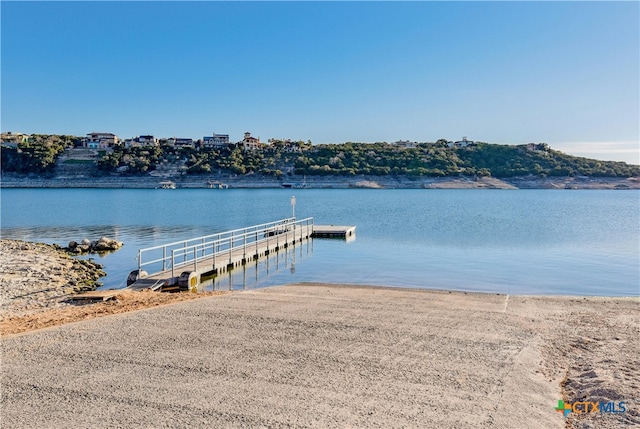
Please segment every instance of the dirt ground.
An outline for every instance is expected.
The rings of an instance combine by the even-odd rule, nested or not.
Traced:
[[[75,322],[116,314],[154,307],[194,299],[224,294],[226,292],[176,293],[164,293],[149,291],[122,291],[111,301],[87,303],[79,302],[74,304],[70,303],[60,307],[39,310],[20,315],[7,315],[0,320],[0,335],[15,334]]]
[[[531,297],[317,284],[301,284],[225,294],[3,337],[2,420],[9,427],[113,427],[304,427],[333,428],[356,427],[521,428],[620,428],[640,425],[638,406],[638,313],[640,301],[632,298]],[[554,409],[561,398],[568,403],[581,400],[627,402],[625,414],[571,414],[566,418]]]

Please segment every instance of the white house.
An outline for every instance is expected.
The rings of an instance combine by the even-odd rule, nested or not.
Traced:
[[[408,140],[401,140],[394,142],[393,145],[402,148],[414,148],[416,147],[418,143],[416,142],[412,142]]]
[[[447,145],[450,148],[466,148],[466,147],[475,145],[475,142],[473,141],[468,140],[467,137],[463,137],[462,140],[454,142],[448,142]]]

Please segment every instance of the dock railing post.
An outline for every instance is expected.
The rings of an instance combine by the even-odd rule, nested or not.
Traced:
[[[171,274],[172,278],[175,278],[175,249],[172,249],[171,252],[171,257],[172,261],[171,266]]]
[[[142,267],[142,253],[140,249],[138,252],[137,258],[138,260],[138,275],[139,277],[142,270],[141,265]]]
[[[197,262],[198,258],[197,253],[197,246],[194,246],[194,271],[197,271]]]
[[[216,270],[216,261],[217,245],[217,241],[216,239],[213,243],[213,264],[212,269]]]
[[[166,246],[163,246],[163,271],[166,271]]]

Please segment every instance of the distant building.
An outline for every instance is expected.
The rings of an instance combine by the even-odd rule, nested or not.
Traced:
[[[158,139],[154,138],[154,136],[150,135],[144,135],[129,139],[124,140],[124,147],[152,147],[158,145]]]
[[[393,145],[402,148],[413,148],[417,147],[418,143],[416,142],[412,142],[408,140],[401,140],[394,142]]]
[[[92,149],[107,149],[112,147],[118,144],[119,140],[115,134],[111,133],[99,133],[95,132],[93,133],[89,133],[83,141],[83,146]]]
[[[182,138],[172,137],[174,138],[169,138],[167,141],[168,144],[175,147],[195,147],[193,140],[194,139],[188,138]]]
[[[466,138],[468,137],[463,137],[462,140],[454,142],[448,142],[447,145],[450,148],[465,148],[469,146],[474,146],[476,145],[474,141],[471,141]]]
[[[18,133],[6,132],[8,133],[2,133],[0,137],[1,145],[11,147],[16,147],[20,144],[29,142],[30,136],[26,134]]]
[[[259,138],[252,137],[250,133],[251,132],[245,132],[244,137],[244,138],[241,143],[244,151],[260,149],[263,145],[260,141]]]
[[[158,144],[158,139],[154,138],[154,136],[150,135],[142,135],[134,139],[142,146],[157,146]]]
[[[550,150],[550,146],[546,143],[529,143],[525,145],[524,145],[526,149],[536,152],[547,152]]]
[[[301,141],[293,141],[290,139],[278,139],[272,138],[268,140],[270,146],[284,152],[294,153],[298,153],[302,152],[302,145],[305,144]]]
[[[219,134],[213,133],[213,136],[204,136],[202,142],[202,147],[209,148],[222,148],[226,147],[230,144],[229,135],[227,134]]]

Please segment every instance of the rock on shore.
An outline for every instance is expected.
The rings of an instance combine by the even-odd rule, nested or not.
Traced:
[[[75,241],[70,241],[67,248],[63,249],[73,253],[79,254],[114,251],[122,247],[123,243],[114,239],[111,239],[107,237],[102,237],[98,240],[90,241],[88,239],[84,239],[79,243]]]
[[[67,305],[64,301],[70,294],[95,289],[99,284],[98,280],[107,274],[102,270],[101,265],[89,260],[74,259],[57,246],[40,243],[33,243],[16,240],[1,239],[0,244],[0,297],[2,304],[2,319],[12,316],[26,314],[48,308],[63,307]]]

